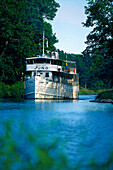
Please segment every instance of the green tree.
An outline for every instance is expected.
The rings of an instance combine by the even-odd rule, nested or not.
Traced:
[[[94,49],[98,49],[102,52],[100,53],[104,53],[104,55],[111,57],[111,56],[113,53],[113,47],[112,49],[113,43],[113,0],[87,0],[88,2],[88,7],[85,7],[85,13],[87,16],[86,22],[82,24],[86,27],[93,27],[93,31],[87,36],[87,40],[86,42],[88,46],[86,49],[88,52],[92,52],[96,50]]]
[[[14,83],[18,80],[20,80],[25,68],[25,58],[37,54],[38,44],[40,38],[42,38],[42,33],[44,25],[44,19],[53,20],[55,16],[59,6],[60,5],[54,1],[56,0],[39,0],[41,1],[35,0],[4,0],[0,1],[0,64],[0,71],[1,69],[0,75],[0,79],[4,82],[10,84]],[[54,34],[52,33],[52,29],[49,25],[47,31],[51,32],[50,37],[48,38],[52,39],[51,45],[53,49],[53,47],[55,42],[56,42],[56,38]]]
[[[88,45],[84,52],[84,54],[90,54],[90,55],[92,62],[91,72],[93,73],[93,79],[91,80],[97,81],[96,87],[98,83],[99,86],[108,87],[112,87],[113,85],[113,47],[112,49],[113,45],[113,0],[87,0],[89,6],[85,7],[85,13],[87,16],[86,22],[82,24],[86,27],[92,27],[93,29],[87,37],[86,45],[87,44]]]

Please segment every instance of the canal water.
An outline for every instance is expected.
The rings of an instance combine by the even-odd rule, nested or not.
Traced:
[[[22,145],[23,149],[27,148],[32,156],[32,151],[30,151],[28,146],[26,142],[26,134],[32,134],[32,136],[36,136],[37,133],[39,140],[40,138],[40,143],[48,143],[49,146],[55,138],[57,141],[57,151],[55,151],[56,156],[58,152],[63,152],[68,160],[70,168],[79,165],[84,169],[88,169],[87,166],[89,162],[94,161],[99,165],[103,164],[109,160],[111,156],[113,149],[113,104],[107,103],[96,103],[89,101],[95,99],[96,95],[80,95],[78,100],[69,100],[60,101],[50,100],[24,100],[24,101],[0,100],[0,137],[4,135],[6,128],[5,126],[8,121],[11,125],[11,133],[13,137],[17,140],[17,145]],[[22,137],[19,137],[20,133]],[[23,153],[28,153],[27,151]]]

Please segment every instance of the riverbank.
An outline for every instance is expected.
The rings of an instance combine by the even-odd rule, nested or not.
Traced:
[[[24,98],[24,83],[21,81],[18,82],[12,85],[8,85],[3,83],[4,82],[0,82],[0,98],[7,98],[22,99]],[[96,99],[91,102],[95,102],[108,103],[113,103],[113,89],[111,90],[101,90],[93,91],[95,90],[86,89],[82,87],[80,87],[79,95],[95,95],[95,94],[97,95]]]
[[[95,100],[91,101],[92,102],[105,103],[112,103],[113,105],[113,89],[109,90],[107,90],[102,92],[98,94]]]
[[[0,82],[0,98],[24,98],[24,83],[21,81],[18,82],[12,85],[5,84],[2,82]],[[80,87],[79,95],[92,95],[96,94],[96,95],[102,90],[95,91],[88,89],[86,89],[82,87]]]
[[[79,95],[90,95],[97,94],[97,92],[89,89],[86,89],[82,87],[80,87],[79,91]]]
[[[87,88],[80,87],[79,94],[80,95],[98,95],[99,93],[105,91],[101,89],[102,90],[94,90],[96,91],[89,89],[85,89]]]
[[[20,81],[16,83],[11,85],[4,84],[3,82],[0,82],[0,98],[24,98],[24,85],[22,81]]]

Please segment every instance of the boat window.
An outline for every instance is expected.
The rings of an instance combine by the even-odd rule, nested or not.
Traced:
[[[46,63],[50,64],[50,59],[46,59]]]
[[[40,73],[39,72],[35,73],[38,75],[36,76],[40,76]]]
[[[72,79],[73,77],[73,75],[69,74],[68,77],[68,79]]]
[[[26,70],[25,75],[31,75],[32,72],[31,71],[27,71]]]
[[[57,62],[57,60],[51,60],[51,64],[55,65],[59,64]]]
[[[60,61],[58,61],[58,65],[61,66],[62,64],[62,62]]]
[[[54,60],[51,60],[51,64],[54,64]]]
[[[34,60],[30,60],[30,64],[33,64],[34,62]]]
[[[46,72],[45,77],[49,77],[49,73],[47,73]]]
[[[56,60],[51,60],[51,64],[56,65],[62,66],[62,61]]]
[[[37,59],[34,59],[34,63],[37,63]]]
[[[30,78],[32,73],[31,71],[26,71],[25,73],[25,77],[28,78]]]
[[[26,60],[26,64],[30,64],[30,60]]]
[[[50,64],[51,63],[53,65],[57,65],[61,66],[62,65],[62,61],[52,59],[52,60],[44,58],[40,58],[36,59],[28,59],[26,60],[26,64],[30,64],[39,63]]]
[[[31,59],[27,59],[26,62],[26,64],[33,64],[34,61]]]
[[[50,64],[50,59],[35,59],[35,63],[43,63],[48,64],[46,63]]]

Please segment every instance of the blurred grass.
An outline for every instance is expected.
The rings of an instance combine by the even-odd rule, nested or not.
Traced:
[[[67,160],[63,152],[63,151],[58,150],[58,143],[59,143],[57,138],[51,138],[51,142],[48,142],[48,140],[46,140],[46,136],[44,137],[41,136],[43,135],[39,133],[34,135],[34,134],[28,134],[26,129],[26,134],[23,134],[23,129],[20,129],[19,136],[15,139],[12,132],[11,133],[12,125],[8,121],[5,125],[5,133],[0,138],[0,170],[12,170],[13,168],[15,169],[40,170],[48,170],[52,169],[56,170],[65,169],[68,167]],[[19,138],[19,142],[18,140]]]
[[[82,87],[80,87],[79,94],[80,95],[94,95],[95,94],[100,96],[100,94],[103,98],[105,96],[107,98],[111,96],[112,96],[113,91],[112,93],[113,89],[105,89],[95,90],[95,91],[90,89],[86,89]],[[107,93],[108,93],[108,94],[107,95]],[[109,95],[109,96],[108,97],[108,95]]]
[[[39,132],[36,134],[30,134],[26,129],[26,133],[25,134],[25,129],[23,130],[24,126],[23,128],[20,124],[20,130],[16,138],[14,133],[12,133],[13,124],[9,122],[6,122],[5,126],[4,124],[5,130],[2,136],[0,136],[0,170],[15,170],[13,169],[20,170],[70,170],[112,170],[113,166],[113,152],[111,152],[111,153],[108,160],[103,163],[99,164],[100,163],[96,163],[95,159],[89,160],[88,164],[83,167],[82,162],[77,165],[73,168],[69,166],[69,161],[67,158],[65,153],[60,149],[59,145],[61,145],[58,138],[53,137],[55,138],[50,137],[48,143],[48,136],[46,139],[46,133]],[[42,136],[45,134],[44,138]]]
[[[97,91],[89,90],[91,89],[86,89],[82,87],[80,87],[79,94],[80,95],[91,95],[99,93]]]

